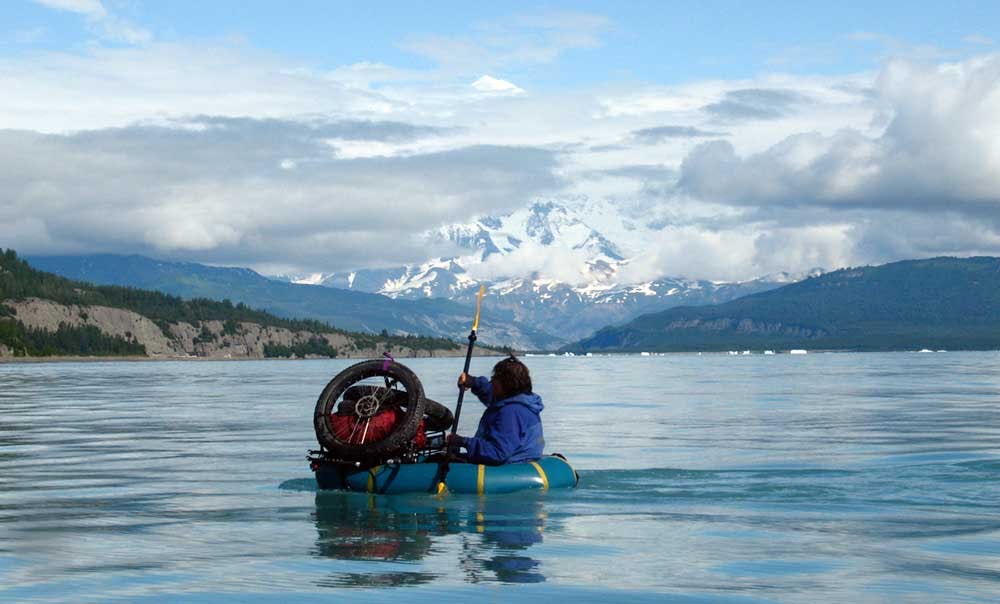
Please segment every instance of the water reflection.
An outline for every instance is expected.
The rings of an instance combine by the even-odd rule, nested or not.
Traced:
[[[465,582],[536,583],[545,581],[541,563],[527,554],[531,546],[542,542],[547,520],[543,498],[536,494],[516,494],[486,498],[455,496],[439,499],[426,496],[382,496],[322,491],[316,495],[315,521],[318,535],[316,543],[316,556],[360,564],[351,566],[338,565],[338,570],[322,580],[321,585],[335,587],[409,586],[430,583],[444,575],[433,568],[459,568]],[[439,557],[452,558],[439,563]]]

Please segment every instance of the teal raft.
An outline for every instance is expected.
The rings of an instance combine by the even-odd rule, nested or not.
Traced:
[[[559,455],[549,455],[532,462],[493,466],[450,462],[445,484],[447,491],[454,493],[479,494],[496,494],[537,489],[574,488],[580,478],[565,458]],[[440,486],[440,464],[436,462],[396,463],[380,465],[365,469],[348,464],[332,462],[313,463],[313,467],[319,488],[323,490],[342,490],[383,494],[422,493],[433,493],[445,491]]]

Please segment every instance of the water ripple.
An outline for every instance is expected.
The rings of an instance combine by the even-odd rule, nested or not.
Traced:
[[[0,600],[7,602],[121,602],[334,600],[349,588],[351,601],[474,599],[503,595],[526,601],[744,602],[993,602],[1000,589],[1000,388],[996,353],[950,353],[946,355],[854,354],[733,358],[727,356],[630,358],[528,359],[544,401],[548,449],[567,453],[583,477],[579,490],[526,497],[387,497],[317,492],[303,456],[314,444],[310,416],[318,391],[347,361],[231,363],[87,363],[0,365]],[[434,400],[453,400],[455,365],[451,359],[409,360]],[[478,409],[463,413],[463,433],[474,431]],[[472,372],[487,373],[490,361],[476,358]]]

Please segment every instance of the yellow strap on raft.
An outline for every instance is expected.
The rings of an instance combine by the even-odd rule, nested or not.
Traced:
[[[531,465],[535,468],[542,480],[543,490],[549,490],[549,482],[546,474],[544,470],[538,463],[532,460]]]
[[[443,481],[442,481],[438,483],[437,494],[441,495],[447,492],[447,487],[445,482]]]
[[[375,476],[380,470],[382,466],[376,466],[370,470],[368,474],[367,487],[367,493],[375,493]]]
[[[479,495],[483,495],[485,490],[485,465],[479,463],[477,470],[477,492]]]

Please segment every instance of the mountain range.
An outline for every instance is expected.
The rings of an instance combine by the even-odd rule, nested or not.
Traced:
[[[714,304],[777,287],[807,275],[779,274],[744,282],[721,282],[670,276],[637,282],[628,280],[629,266],[641,255],[649,229],[632,223],[608,206],[594,202],[567,204],[537,201],[508,215],[483,217],[471,223],[448,225],[421,235],[437,247],[450,246],[457,254],[414,265],[310,275],[265,277],[249,269],[216,267],[190,262],[171,262],[135,255],[27,256],[34,267],[70,278],[104,284],[153,289],[178,296],[229,299],[285,317],[316,319],[348,330],[461,338],[468,329],[469,317],[480,282],[489,288],[480,334],[484,343],[528,350],[554,349],[590,335],[603,327],[674,306]],[[524,262],[547,259],[561,279]],[[602,231],[591,225],[601,223]]]
[[[373,333],[387,332],[396,335],[423,335],[460,339],[468,332],[472,311],[470,307],[446,299],[396,300],[382,295],[317,286],[296,284],[269,279],[249,269],[206,266],[198,263],[161,261],[138,255],[84,255],[80,256],[29,256],[25,258],[34,268],[71,279],[103,285],[117,285],[157,291],[185,298],[205,298],[240,303],[286,318],[318,320],[345,330]],[[537,343],[542,347],[557,347],[560,342],[529,326],[518,323],[509,312],[494,310],[484,317],[481,329],[490,336],[483,338],[485,344]]]
[[[723,304],[700,307],[678,307],[641,316],[621,326],[607,327],[567,348],[573,351],[670,351],[772,349],[889,350],[924,349],[1000,349],[1000,258],[985,257],[963,258],[943,257],[837,270],[776,289],[743,297]]]
[[[460,252],[455,256],[432,259],[420,264],[283,278],[291,281],[383,295],[402,300],[448,299],[467,306],[473,302],[481,282],[488,287],[490,308],[506,311],[519,324],[528,325],[543,333],[549,341],[566,342],[582,338],[607,325],[620,323],[643,314],[680,305],[700,305],[720,303],[823,273],[819,268],[800,274],[781,273],[743,282],[721,282],[673,276],[639,281],[628,280],[629,267],[643,252],[650,229],[618,215],[610,206],[586,200],[568,204],[540,200],[507,215],[483,217],[471,223],[449,225],[424,234],[431,244],[449,243]],[[547,257],[559,264],[557,272],[572,281],[534,270]],[[525,274],[526,256],[535,262],[529,263]]]
[[[562,347],[567,351],[695,351],[765,349],[893,350],[922,348],[967,349],[1000,349],[1000,258],[939,258],[837,270],[714,305],[676,307],[639,316],[621,325],[604,327],[590,336]],[[267,309],[280,308],[283,317],[321,318],[341,328],[358,328],[369,333],[416,334],[443,333],[454,340],[468,328],[470,305],[442,298],[407,299],[313,285],[301,285],[271,280],[246,269],[227,269],[187,263],[165,263],[137,256],[33,258],[34,265],[95,282],[148,287],[186,297],[216,298]],[[481,333],[501,334],[511,340],[555,337],[518,321],[513,310],[499,307],[504,291],[491,300],[490,319],[480,326]],[[550,306],[556,321],[573,322],[574,317],[559,313],[561,305],[539,299],[538,307]]]

